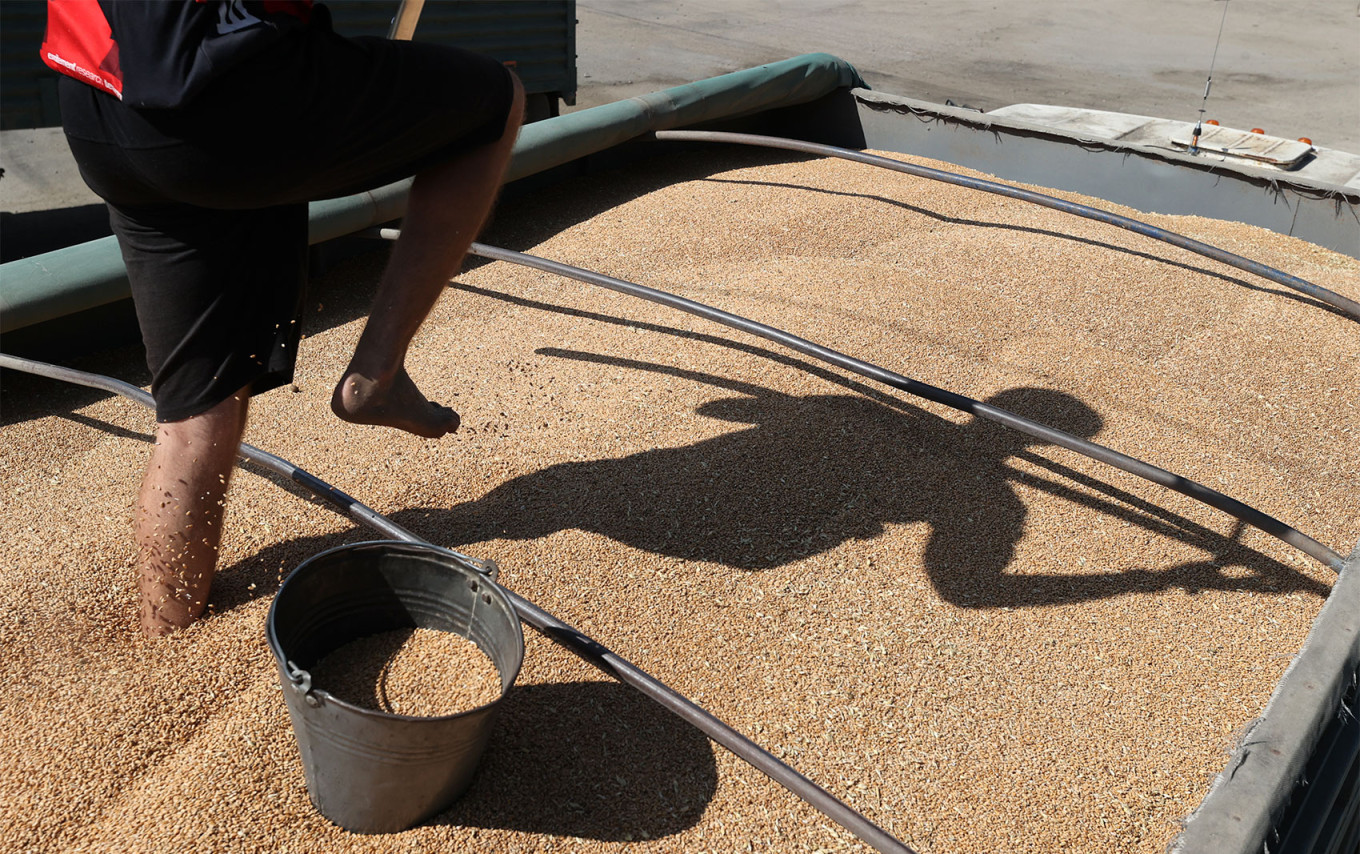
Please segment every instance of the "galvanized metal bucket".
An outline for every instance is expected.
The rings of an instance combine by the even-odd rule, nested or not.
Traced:
[[[488,739],[495,712],[518,674],[524,655],[523,634],[512,604],[493,579],[464,566],[453,554],[434,546],[388,541],[345,545],[308,558],[283,582],[266,621],[268,640],[277,661],[284,694],[301,755],[310,798],[321,814],[346,830],[371,834],[404,830],[446,809],[469,786]],[[421,718],[370,710],[351,705],[312,685],[309,669],[328,653],[353,640],[376,633],[410,627],[452,631],[473,641],[493,660],[502,681],[501,695],[492,703],[452,716]]]

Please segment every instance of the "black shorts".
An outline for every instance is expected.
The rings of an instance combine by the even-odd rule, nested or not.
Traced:
[[[158,422],[177,421],[205,411],[242,388],[254,395],[291,381],[298,346],[307,261],[307,202],[360,192],[390,183],[502,136],[513,97],[511,73],[493,59],[449,46],[339,36],[322,27],[296,28],[272,47],[224,74],[184,109],[137,111],[77,80],[61,80],[62,123],[84,180],[106,201],[127,268],[150,368]]]

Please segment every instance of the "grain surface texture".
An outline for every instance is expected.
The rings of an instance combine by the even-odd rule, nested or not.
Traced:
[[[503,583],[684,693],[922,852],[1162,852],[1269,696],[1327,596],[1334,572],[1219,512],[1082,457],[675,311],[505,263],[469,263],[418,335],[407,364],[425,392],[462,412],[464,428],[440,442],[336,422],[329,394],[354,345],[384,257],[377,249],[313,281],[296,383],[255,400],[246,440],[297,463],[431,541],[499,561]],[[836,851],[862,848],[823,816],[652,704],[530,631],[525,662],[471,789],[449,812],[400,835],[344,834],[312,810],[263,627],[279,579],[310,554],[374,536],[252,467],[234,479],[210,616],[188,631],[155,643],[136,635],[131,510],[154,423],[135,403],[6,372],[0,438],[0,849],[32,851]],[[1228,493],[1346,554],[1360,535],[1360,325],[1292,291],[1153,240],[1046,209],[848,163],[713,147],[671,154],[502,204],[486,240],[678,293],[1088,438]],[[1248,226],[1114,209],[1244,255],[1360,300],[1360,262]],[[137,350],[85,358],[75,366],[146,383]]]

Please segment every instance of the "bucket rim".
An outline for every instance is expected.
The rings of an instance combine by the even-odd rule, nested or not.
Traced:
[[[329,548],[307,557],[292,570],[280,585],[270,606],[266,620],[266,637],[279,671],[283,691],[297,685],[289,676],[290,663],[282,649],[275,626],[279,595],[292,579],[312,563],[335,553],[355,550],[364,547],[399,547],[434,553],[448,558],[453,565],[479,577],[482,582],[491,588],[492,595],[500,599],[513,617],[512,624],[519,652],[517,664],[509,675],[508,686],[502,690],[496,699],[484,704],[448,715],[424,715],[416,716],[361,707],[339,698],[322,688],[311,688],[310,693],[324,695],[327,703],[332,703],[350,712],[372,719],[406,721],[444,721],[474,714],[482,714],[503,702],[518,678],[526,651],[520,615],[507,593],[500,585],[485,574],[467,566],[457,553],[434,544],[391,539],[379,539],[348,543]]]

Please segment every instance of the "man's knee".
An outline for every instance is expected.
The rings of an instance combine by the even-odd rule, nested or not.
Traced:
[[[244,434],[248,415],[249,399],[247,391],[243,389],[201,413],[176,421],[161,423],[158,427],[158,441],[168,440],[182,444],[198,441],[222,447],[230,446],[234,456],[234,449]]]

